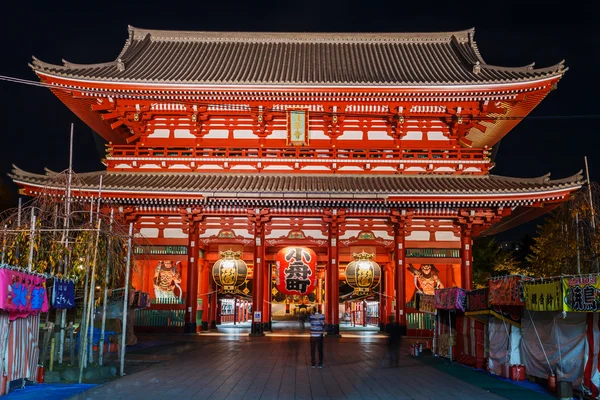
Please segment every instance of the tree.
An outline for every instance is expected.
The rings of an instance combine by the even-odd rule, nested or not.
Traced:
[[[575,274],[584,274],[598,272],[600,268],[598,256],[600,248],[597,212],[599,191],[597,184],[592,184],[591,190],[592,194],[591,203],[588,190],[583,189],[573,196],[570,200],[559,207],[538,227],[537,234],[527,260],[530,265],[530,272],[536,276],[542,277]]]
[[[473,287],[478,288],[488,286],[488,280],[494,276],[500,275],[523,274],[526,272],[511,251],[506,251],[502,249],[493,237],[484,237],[475,239],[473,246]]]

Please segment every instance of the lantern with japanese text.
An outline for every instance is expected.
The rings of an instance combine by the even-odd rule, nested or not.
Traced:
[[[311,249],[300,247],[286,247],[278,252],[276,259],[276,286],[281,293],[288,295],[306,295],[313,292],[316,282],[316,270],[317,256]]]
[[[352,253],[354,260],[347,265],[346,270],[346,281],[354,290],[354,295],[366,295],[370,293],[372,288],[376,287],[379,283],[381,275],[381,269],[379,265],[372,260],[376,255],[363,252],[361,253]]]
[[[235,293],[237,287],[243,284],[247,277],[248,269],[246,263],[239,258],[243,255],[241,251],[235,252],[230,250],[219,253],[221,259],[216,262],[213,266],[212,271],[213,278],[217,285],[221,286],[220,293]]]

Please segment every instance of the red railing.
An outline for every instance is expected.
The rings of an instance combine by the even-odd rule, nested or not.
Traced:
[[[312,158],[335,159],[361,159],[398,161],[403,160],[436,160],[487,161],[488,150],[482,149],[380,149],[326,149],[301,147],[279,148],[267,148],[263,147],[251,148],[228,147],[210,148],[178,147],[129,145],[112,145],[106,158],[146,158],[150,157],[161,158],[167,157],[187,159],[194,158],[199,159],[208,157],[213,158]]]

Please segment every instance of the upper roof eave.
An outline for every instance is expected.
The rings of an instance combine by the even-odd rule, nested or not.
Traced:
[[[69,74],[62,74],[44,69],[38,68],[33,65],[29,64],[32,69],[37,73],[55,78],[69,80],[80,83],[122,85],[133,85],[168,88],[195,89],[209,88],[213,90],[219,87],[230,89],[235,87],[254,90],[279,88],[284,86],[288,88],[309,88],[313,89],[322,88],[344,88],[361,89],[372,88],[401,89],[420,88],[424,89],[431,88],[447,88],[451,90],[463,89],[470,90],[479,87],[483,87],[496,89],[503,86],[511,86],[517,84],[526,84],[545,81],[561,77],[569,68],[559,71],[549,72],[543,76],[510,80],[491,80],[475,82],[471,81],[434,82],[427,83],[417,82],[399,82],[387,83],[365,82],[361,83],[349,82],[337,82],[333,83],[311,82],[306,83],[298,82],[271,82],[267,83],[245,82],[222,83],[208,82],[166,81],[150,79],[145,80],[135,79],[117,81],[106,78],[97,78],[91,79],[86,77]]]
[[[31,66],[36,72],[91,82],[105,82],[130,84],[205,85],[233,84],[238,85],[334,86],[339,85],[355,87],[416,86],[425,87],[527,82],[563,74],[566,70],[562,62],[546,68],[533,69],[533,65],[515,68],[494,66],[485,64],[474,39],[474,28],[452,32],[414,33],[318,33],[294,32],[226,32],[151,30],[129,26],[129,36],[119,56],[112,62],[93,64],[79,64],[63,61],[63,65],[55,65],[41,61],[34,57]],[[295,46],[325,45],[326,49],[317,51],[318,57],[308,50],[301,52],[302,56],[287,60],[298,65],[298,72],[290,75],[286,71],[286,64],[279,60],[274,69],[254,71],[249,76],[244,68],[250,62],[247,56],[263,66],[278,58],[279,52],[288,50],[271,46],[269,51],[255,49],[231,60],[211,57],[212,63],[233,65],[226,73],[211,72],[197,66],[191,69],[169,64],[169,62],[194,64],[199,60],[189,58],[191,54],[198,54],[194,42],[210,43],[209,54],[230,54],[235,50],[229,42],[235,42],[234,46],[255,44],[290,43]],[[355,56],[330,70],[323,70],[318,67],[331,56],[334,61],[337,43],[349,47],[344,51],[350,55],[360,50]],[[396,55],[391,58],[389,51],[369,44],[389,46],[403,46],[415,53],[406,56],[410,66],[397,69],[400,64]],[[441,75],[419,60],[424,57],[434,59],[433,63],[443,67]],[[423,50],[418,43],[439,46],[452,46],[444,50]],[[152,42],[170,42],[166,53]],[[369,45],[369,51],[361,49],[358,44]],[[340,67],[347,68],[349,73],[339,73]],[[140,63],[144,65],[152,65],[151,69],[138,67]],[[181,48],[180,43],[192,43]],[[361,69],[353,64],[364,64]],[[370,73],[371,67],[379,71]],[[135,66],[130,71],[129,65]]]

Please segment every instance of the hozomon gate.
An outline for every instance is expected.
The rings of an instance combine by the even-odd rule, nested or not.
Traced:
[[[129,38],[115,61],[90,65],[65,62],[55,66],[35,59],[30,67],[63,103],[107,141],[106,170],[81,175],[82,182],[73,188],[73,196],[96,196],[102,175],[102,196],[119,204],[123,217],[134,223],[145,239],[138,241],[137,253],[145,253],[150,262],[141,262],[132,284],[160,298],[166,291],[185,315],[184,331],[196,332],[197,298],[202,299],[202,329],[207,329],[216,322],[216,298],[211,269],[222,251],[233,250],[248,265],[249,279],[242,291],[262,315],[262,324],[253,324],[253,335],[270,328],[276,252],[287,245],[311,248],[317,256],[316,302],[324,311],[330,334],[339,334],[339,292],[344,270],[354,253],[368,252],[382,268],[381,286],[375,288],[383,324],[391,314],[405,327],[411,298],[417,289],[430,292],[437,285],[472,287],[472,237],[497,233],[535,217],[558,205],[583,184],[580,175],[552,181],[548,176],[530,179],[493,176],[492,148],[555,87],[566,70],[562,63],[544,69],[499,67],[486,64],[474,40],[474,30],[443,33],[261,33],[161,31],[129,28]],[[49,183],[53,173],[35,174],[15,168],[11,176],[27,195],[35,196]]]

